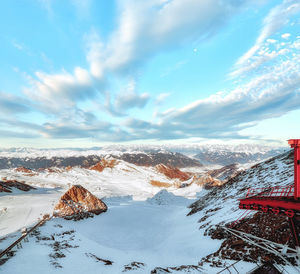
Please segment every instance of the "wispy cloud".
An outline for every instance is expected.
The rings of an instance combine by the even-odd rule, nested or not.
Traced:
[[[226,94],[222,93],[218,93],[202,100],[197,101],[179,109],[173,109],[158,114],[158,121],[149,123],[149,122],[136,119],[131,119],[127,121],[127,125],[135,134],[136,138],[146,136],[150,139],[168,139],[193,137],[214,138],[252,138],[249,136],[241,136],[239,132],[243,129],[256,125],[260,121],[270,118],[279,117],[293,110],[300,108],[300,56],[299,52],[300,46],[300,37],[288,45],[289,49],[294,51],[283,59],[278,60],[275,67],[262,73],[253,76],[245,83],[239,86]]]
[[[70,108],[76,106],[76,102],[81,101],[92,98],[96,95],[97,91],[97,84],[93,80],[90,75],[88,71],[77,66],[74,70],[73,74],[68,73],[64,71],[59,74],[48,74],[40,72],[36,72],[36,78],[31,78],[31,87],[25,89],[24,92],[30,99],[36,102],[41,104],[44,109],[53,112],[59,112],[65,108]]]
[[[138,79],[139,71],[149,59],[159,53],[176,48],[196,40],[201,41],[218,33],[230,19],[244,7],[256,1],[182,0],[163,0],[145,1],[119,0],[120,19],[116,29],[106,41],[102,40],[97,31],[92,31],[85,39],[87,50],[86,58],[88,68],[76,67],[70,72],[63,70],[55,74],[46,73],[39,71],[29,80],[29,84],[24,90],[24,98],[15,97],[2,93],[0,101],[0,112],[8,114],[35,111],[45,114],[46,122],[40,124],[28,123],[15,119],[0,122],[4,125],[23,129],[28,128],[28,136],[41,136],[49,138],[92,138],[103,141],[125,141],[130,140],[190,138],[194,137],[213,138],[250,138],[239,134],[241,129],[252,126],[261,120],[282,115],[300,106],[300,60],[299,51],[300,39],[285,34],[276,40],[272,35],[286,25],[290,17],[300,11],[300,4],[295,0],[286,0],[280,5],[272,9],[264,21],[262,29],[253,47],[239,59],[232,74],[233,77],[243,74],[248,77],[236,87],[226,93],[217,93],[205,99],[199,100],[180,108],[174,108],[167,111],[161,111],[146,121],[132,115],[130,110],[137,108],[142,109],[149,106],[148,102],[152,99],[156,108],[171,94],[163,92],[155,98],[150,97],[150,91],[139,90],[137,83],[133,80],[126,86],[113,91],[110,81],[116,77],[124,79]],[[266,63],[276,61],[276,66],[256,74],[250,72]],[[50,0],[42,0],[44,7],[51,11],[53,6]],[[108,112],[115,117],[109,122],[102,112]],[[96,111],[88,110],[88,103],[99,106]],[[166,73],[181,67],[185,63],[178,63]],[[7,129],[6,136],[14,133],[19,136],[18,131]],[[72,1],[75,6],[80,7],[81,1]],[[90,9],[90,2],[86,2],[86,11]]]
[[[265,18],[263,22],[263,26],[258,37],[257,38],[255,43],[244,55],[240,57],[238,61],[236,62],[235,69],[231,74],[232,77],[236,77],[243,73],[255,68],[259,65],[273,57],[271,56],[265,56],[257,60],[252,60],[253,56],[263,48],[265,47],[265,42],[273,41],[274,39],[268,40],[272,35],[278,31],[284,26],[288,24],[290,17],[300,12],[300,4],[298,0],[284,0],[283,2],[272,9]],[[282,38],[287,38],[290,36],[284,33]],[[246,68],[250,66],[250,69]]]
[[[103,43],[99,37],[93,33],[90,43],[90,51],[88,55],[92,72],[95,77],[102,77],[105,71],[111,71],[121,73],[129,73],[135,70],[149,58],[157,53],[170,48],[178,47],[190,41],[205,39],[213,35],[219,31],[230,18],[242,8],[253,1],[231,1],[205,0],[201,1],[195,0],[187,0],[183,1],[179,0],[165,1],[161,0],[147,1],[139,1],[127,0],[125,1],[119,1],[120,5],[120,15],[119,26],[109,39],[108,43]]]
[[[12,115],[19,113],[27,113],[31,111],[31,102],[19,96],[17,96],[3,92],[0,92],[0,113],[4,113]]]
[[[158,95],[155,100],[155,104],[158,105],[162,104],[171,94],[172,93],[162,93]]]

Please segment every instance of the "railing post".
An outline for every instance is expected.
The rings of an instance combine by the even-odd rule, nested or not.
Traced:
[[[294,199],[296,200],[300,199],[300,139],[290,139],[292,140],[288,140],[288,142],[293,149],[294,147]]]

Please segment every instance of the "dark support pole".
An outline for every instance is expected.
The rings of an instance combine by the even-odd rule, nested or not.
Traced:
[[[295,183],[295,194],[294,196],[296,200],[300,199],[300,144],[298,144],[295,148],[294,155],[294,159],[295,179],[294,177]]]
[[[295,216],[292,218],[287,218],[289,219],[289,223],[290,227],[292,233],[295,246],[299,248],[300,247],[299,242],[300,242],[299,237],[299,227],[296,225],[298,224],[296,219]]]

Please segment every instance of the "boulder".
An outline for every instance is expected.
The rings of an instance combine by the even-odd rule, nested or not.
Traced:
[[[107,207],[105,203],[100,200],[86,189],[80,185],[74,185],[61,197],[57,205],[55,206],[53,216],[58,217],[63,217],[69,219],[80,219],[93,216],[93,213],[97,215],[106,211],[107,211]]]

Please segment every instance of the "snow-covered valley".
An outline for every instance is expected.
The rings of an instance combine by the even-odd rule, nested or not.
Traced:
[[[195,167],[169,170],[166,166],[140,166],[120,160],[107,159],[99,164],[89,168],[78,167],[58,168],[50,168],[41,170],[7,169],[0,170],[0,178],[3,182],[18,181],[36,188],[25,192],[15,188],[10,192],[0,192],[0,250],[4,249],[20,236],[20,229],[34,225],[45,214],[51,214],[59,199],[72,185],[81,185],[104,202],[108,207],[107,211],[91,218],[77,221],[60,218],[52,218],[28,237],[28,241],[22,242],[22,246],[6,261],[0,267],[0,273],[121,273],[125,272],[134,273],[216,273],[234,262],[229,256],[221,259],[222,265],[216,263],[221,260],[216,254],[222,247],[223,239],[212,239],[211,231],[221,224],[232,222],[241,215],[237,199],[243,196],[248,187],[260,185],[267,186],[280,182],[281,186],[292,183],[292,161],[290,155],[287,153],[246,170],[240,170],[223,185],[208,185],[199,180],[200,175],[210,171],[209,167]],[[245,273],[257,266],[252,262],[239,261],[238,268],[240,273]],[[221,169],[218,165],[213,174],[218,174]]]
[[[211,242],[210,238],[199,235],[197,217],[185,217],[188,211],[185,206],[169,205],[159,205],[151,204],[145,201],[135,201],[128,199],[120,199],[124,201],[107,202],[109,208],[107,212],[93,218],[75,222],[57,218],[47,222],[44,226],[40,228],[39,237],[33,236],[29,238],[29,242],[23,244],[23,249],[19,250],[16,255],[1,266],[0,273],[38,273],[78,273],[77,270],[83,273],[122,273],[125,266],[133,262],[143,263],[136,273],[148,273],[156,267],[164,267],[182,265],[197,264],[199,258],[210,254],[220,246],[220,241]],[[60,255],[54,256],[53,245],[57,241],[62,245],[67,242],[69,246],[58,251]],[[93,257],[93,255],[105,260],[113,261],[111,265],[107,265]],[[70,235],[65,232],[73,231]]]

